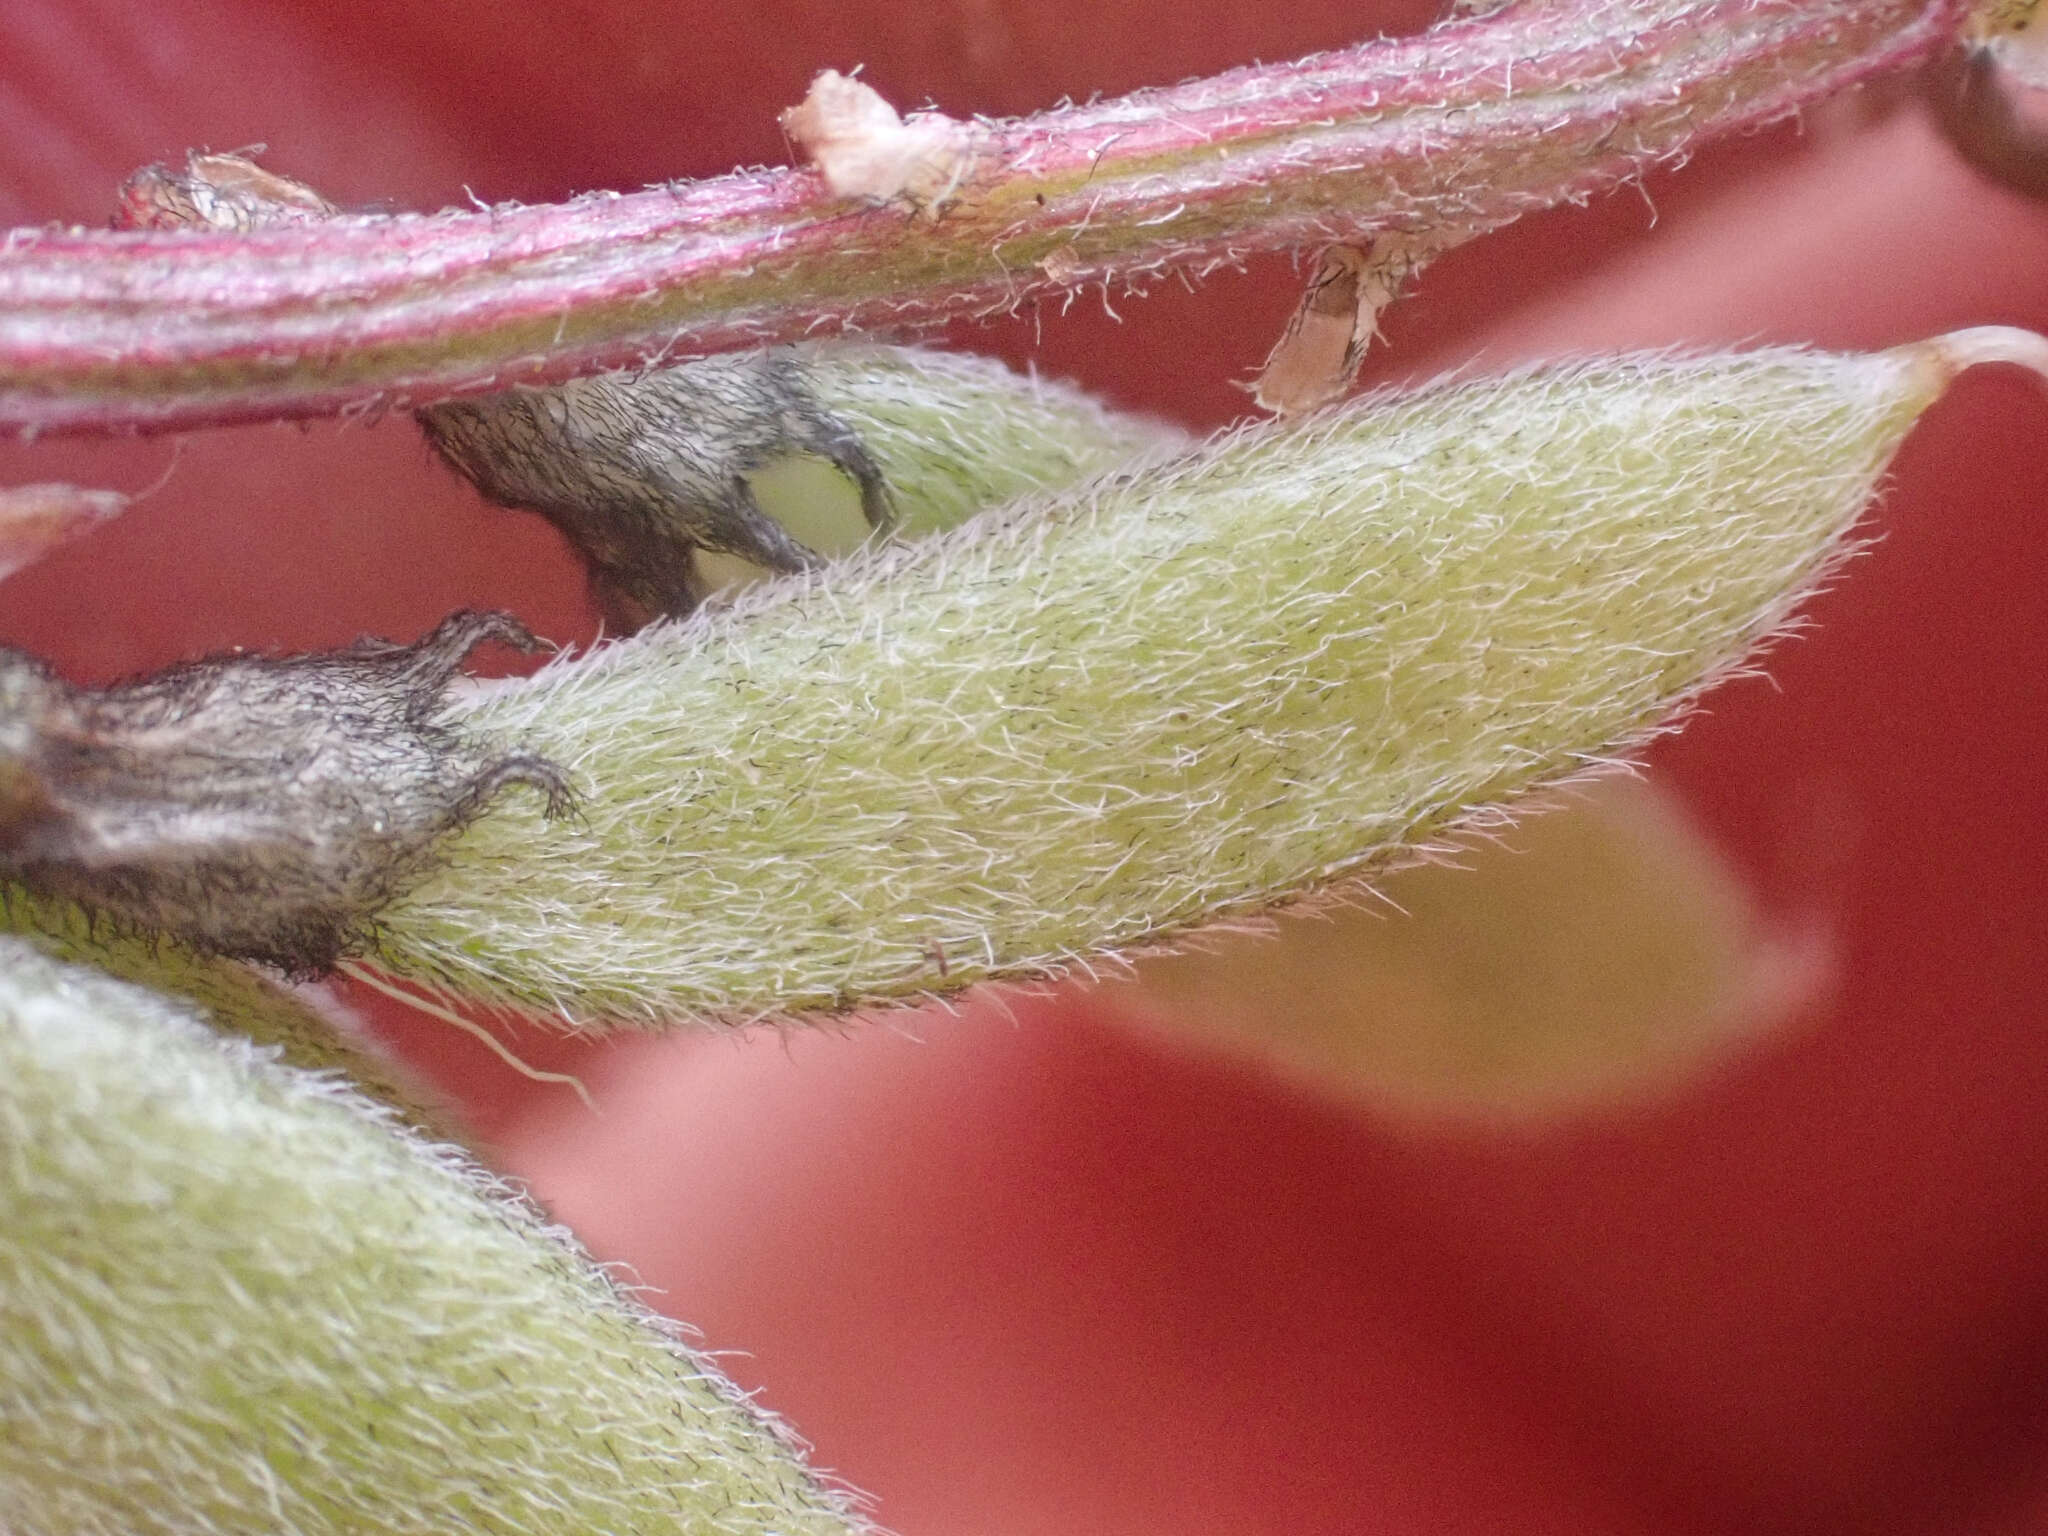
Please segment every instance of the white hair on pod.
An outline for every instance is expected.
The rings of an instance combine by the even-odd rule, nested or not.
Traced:
[[[1630,749],[1757,650],[1836,564],[1903,434],[1974,352],[1940,342],[1864,357],[1787,349],[1581,362],[1365,400],[1293,422],[1231,431],[1186,457],[1012,503],[929,540],[879,549],[450,703],[451,721],[557,763],[580,788],[580,816],[550,824],[525,797],[509,798],[446,843],[441,865],[379,916],[375,958],[395,973],[487,1001],[622,1022],[739,1021],[912,997],[979,978],[1042,975],[1256,911],[1372,869],[1488,815],[1513,796]],[[1984,356],[2016,360],[2012,336]]]
[[[332,1074],[298,1070],[249,1040],[215,1033],[189,1005],[50,958],[19,939],[0,939],[0,1528],[13,1536],[452,1536],[456,1533],[845,1536],[870,1530],[851,1497],[811,1475],[789,1437],[517,1195],[454,1149],[407,1129]]]

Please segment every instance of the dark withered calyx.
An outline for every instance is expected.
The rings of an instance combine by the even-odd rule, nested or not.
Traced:
[[[74,688],[22,653],[0,649],[0,877],[205,951],[267,963],[301,976],[323,972],[367,936],[376,913],[432,867],[436,842],[474,820],[502,789],[523,783],[546,795],[550,815],[568,810],[571,795],[562,773],[543,759],[474,741],[439,718],[448,686],[473,648],[490,639],[531,648],[532,635],[505,614],[458,613],[413,646],[366,640],[340,652],[274,658],[239,656],[204,660],[103,689]]]
[[[885,529],[894,521],[885,481],[854,430],[820,403],[806,380],[799,349],[781,348],[709,357],[641,374],[601,375],[543,389],[519,389],[426,407],[415,414],[430,443],[487,498],[506,506],[539,512],[560,528],[587,560],[597,595],[611,625],[628,632],[655,618],[686,615],[700,599],[695,553],[701,549],[736,555],[772,571],[791,573],[822,563],[756,503],[747,476],[779,459],[805,454],[827,460],[856,483],[868,526]]]

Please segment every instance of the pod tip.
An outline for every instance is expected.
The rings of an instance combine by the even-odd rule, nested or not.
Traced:
[[[1901,354],[1931,366],[1942,387],[1963,371],[1984,364],[2012,364],[2026,369],[2048,382],[2048,337],[2016,326],[1989,325],[1958,330],[1898,349]]]

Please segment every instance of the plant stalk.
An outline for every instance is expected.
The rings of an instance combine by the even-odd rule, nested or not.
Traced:
[[[835,198],[813,169],[758,171],[552,205],[352,218],[238,234],[17,229],[0,244],[0,429],[18,433],[162,430],[393,407],[822,332],[915,329],[958,316],[1014,311],[1086,288],[1135,288],[1170,269],[1200,274],[1250,255],[1402,232],[1456,243],[1538,209],[1612,189],[1717,137],[1784,118],[1881,72],[1917,64],[1950,44],[1972,18],[1968,0],[1526,0],[1477,19],[1452,19],[1424,33],[1016,120],[959,124],[965,171],[937,214]]]

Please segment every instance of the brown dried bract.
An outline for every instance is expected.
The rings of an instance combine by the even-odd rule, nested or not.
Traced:
[[[780,113],[779,122],[799,155],[815,166],[835,195],[881,202],[906,201],[917,211],[936,215],[954,199],[972,171],[975,139],[969,126],[938,112],[916,113],[906,120],[881,94],[857,78],[826,69],[815,77],[803,102]]]
[[[1260,407],[1279,414],[1308,409],[1342,396],[1355,376],[1372,328],[1372,312],[1360,304],[1361,278],[1369,261],[1365,250],[1338,245],[1325,251],[1307,290],[1263,366],[1252,393]]]
[[[1344,245],[1328,247],[1296,310],[1251,387],[1256,403],[1277,415],[1305,411],[1341,398],[1351,387],[1370,341],[1378,335],[1377,317],[1436,249],[1436,243],[1412,236],[1388,236],[1366,248]]]
[[[1059,284],[1071,286],[1083,271],[1083,262],[1075,255],[1071,245],[1062,245],[1055,248],[1037,262],[1037,266],[1048,278]]]
[[[506,615],[463,612],[411,647],[367,640],[344,652],[276,658],[241,656],[209,659],[104,689],[73,688],[26,654],[0,649],[0,877],[212,953],[265,962],[299,975],[321,973],[368,936],[376,913],[431,869],[438,840],[474,820],[503,788],[523,783],[544,793],[551,815],[567,810],[571,796],[561,772],[542,759],[472,740],[441,720],[446,689],[470,651],[487,639],[532,646],[528,631]]]
[[[119,191],[113,227],[131,229],[201,228],[240,232],[287,224],[316,222],[336,215],[337,207],[307,185],[269,171],[242,155],[191,152],[182,173],[157,163],[133,174]]]
[[[52,482],[0,489],[0,580],[31,564],[60,544],[125,511],[132,498],[121,492]]]

